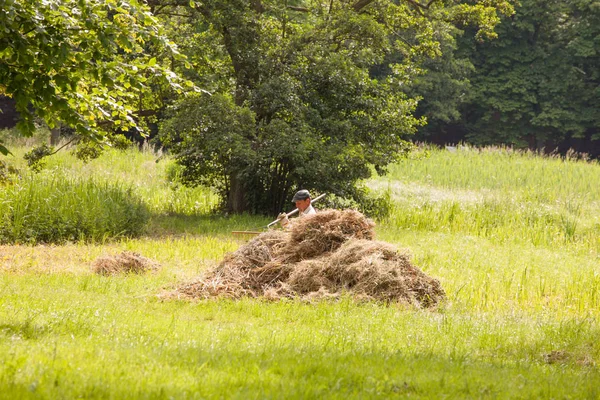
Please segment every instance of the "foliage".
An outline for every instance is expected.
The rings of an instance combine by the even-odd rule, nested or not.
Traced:
[[[12,165],[0,160],[0,187],[4,185],[8,185],[14,182],[16,177],[19,175],[19,170]]]
[[[522,147],[540,148],[549,143],[555,143],[570,137],[583,137],[596,130],[600,123],[600,97],[598,92],[600,53],[597,38],[600,33],[600,7],[598,2],[593,0],[550,1],[532,0],[523,0],[514,17],[503,22],[498,29],[499,40],[488,43],[464,43],[462,49],[466,50],[477,71],[471,78],[472,93],[463,113],[463,120],[470,141],[479,144],[499,143],[512,144]]]
[[[356,185],[353,192],[347,197],[341,197],[334,194],[329,195],[319,201],[315,206],[316,209],[323,209],[327,208],[340,209],[354,209],[359,211],[368,217],[379,221],[383,221],[390,216],[394,208],[390,190],[376,191],[371,189],[364,185]]]
[[[115,149],[124,151],[128,149],[131,145],[131,142],[122,134],[114,134],[110,136],[110,145]]]
[[[54,152],[54,147],[47,144],[42,145],[34,148],[28,152],[24,155],[24,159],[27,161],[27,165],[34,171],[38,172],[45,167],[45,158],[53,154]]]
[[[17,184],[6,187],[0,194],[0,243],[62,243],[66,241],[102,241],[109,238],[135,236],[141,233],[148,220],[149,215],[146,207],[130,188],[126,188],[121,185],[98,182],[93,180],[71,179],[56,174],[52,177],[38,174],[21,179]]]
[[[352,194],[354,183],[371,175],[370,164],[382,174],[388,164],[397,160],[410,150],[407,139],[424,120],[413,117],[416,100],[405,95],[401,88],[419,73],[419,61],[439,54],[439,44],[435,37],[437,24],[477,24],[479,37],[490,37],[499,11],[510,13],[512,7],[506,1],[463,2],[459,1],[435,2],[419,6],[416,2],[333,1],[327,5],[310,2],[235,2],[214,0],[195,3],[189,6],[157,1],[150,2],[155,12],[162,13],[174,31],[181,31],[183,52],[187,54],[200,80],[207,73],[217,94],[184,100],[172,111],[170,120],[163,125],[161,138],[185,168],[184,177],[189,184],[209,184],[219,189],[228,210],[276,213],[280,211],[295,189],[304,188],[346,196]],[[394,52],[403,54],[385,76],[373,77],[370,71]],[[211,49],[206,58],[195,55],[201,49]]]
[[[72,150],[73,155],[80,160],[87,163],[88,162],[99,157],[105,151],[106,147],[91,140],[84,138],[80,138]],[[131,142],[122,134],[113,134],[115,133],[106,135],[105,145],[121,151],[125,151],[131,146]]]
[[[35,131],[34,121],[36,116],[52,127],[62,124],[74,127],[77,133],[101,143],[104,139],[103,131],[137,126],[134,104],[139,102],[148,91],[151,82],[161,79],[177,90],[182,89],[182,81],[171,71],[159,64],[151,52],[165,53],[175,58],[181,58],[174,44],[165,38],[160,26],[144,4],[135,0],[48,0],[43,2],[28,0],[3,0],[0,15],[0,94],[13,97],[21,117],[18,127],[23,134],[30,135]],[[0,146],[0,152],[6,155],[7,149]]]
[[[460,121],[462,116],[461,111],[469,100],[471,91],[471,84],[470,79],[474,71],[474,67],[471,60],[464,54],[458,51],[458,40],[464,35],[463,31],[453,27],[440,27],[437,31],[441,49],[441,56],[423,61],[423,73],[407,84],[406,91],[410,96],[421,98],[415,112],[415,116],[427,118],[427,124],[419,128],[415,140],[426,140],[446,130],[448,126]]]
[[[164,134],[162,139],[178,157],[183,168],[179,173],[179,180],[185,184],[192,185],[204,185],[213,187],[225,197],[229,189],[227,177],[236,171],[241,166],[245,165],[253,155],[245,136],[254,129],[254,115],[246,108],[236,106],[231,98],[225,95],[210,95],[197,96],[188,99],[184,102],[176,110],[175,118],[168,120],[163,127]]]
[[[85,141],[77,144],[77,146],[72,150],[72,154],[77,158],[85,162],[89,162],[89,161],[97,158],[101,155],[102,151],[101,147],[95,143],[89,141]]]
[[[46,144],[39,145],[24,154],[24,158],[27,162],[27,165],[35,172],[39,172],[46,166],[47,158],[57,153],[62,149],[74,143],[71,152],[76,158],[86,163],[99,157],[104,152],[106,145],[119,150],[124,151],[128,149],[131,143],[124,135],[120,134],[109,133],[105,136],[105,140],[103,144],[98,143],[88,138],[80,136],[73,136],[65,143],[57,149],[53,146]]]
[[[2,142],[0,142],[0,154],[7,156],[7,155],[12,154],[8,149],[8,148],[4,146]]]

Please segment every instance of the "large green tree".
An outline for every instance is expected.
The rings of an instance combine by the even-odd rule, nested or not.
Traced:
[[[435,39],[440,43],[441,56],[425,59],[421,66],[423,72],[407,83],[404,90],[409,96],[421,98],[414,115],[427,119],[427,124],[419,128],[413,140],[421,141],[436,140],[440,138],[451,141],[453,136],[453,127],[460,122],[462,117],[461,110],[468,101],[471,90],[470,78],[474,71],[474,67],[469,57],[458,51],[458,40],[465,34],[463,30],[456,26],[445,24],[437,24]]]
[[[151,0],[149,6],[169,23],[194,67],[188,74],[215,93],[185,100],[172,111],[172,117],[163,125],[162,138],[184,167],[183,178],[190,184],[210,184],[220,189],[229,210],[275,213],[283,208],[291,192],[299,187],[352,196],[356,181],[370,176],[372,167],[381,172],[410,148],[406,139],[425,121],[412,116],[417,100],[404,95],[403,87],[420,73],[419,65],[423,60],[441,54],[436,27],[446,24],[476,25],[479,38],[493,37],[499,9],[509,14],[512,9],[508,1],[419,1],[359,0],[298,1],[274,0],[233,1],[213,0],[186,2]],[[391,54],[401,54],[384,75],[376,75],[373,70],[386,62]]]
[[[463,45],[475,67],[476,71],[470,78],[472,86],[471,96],[463,114],[463,121],[469,141],[479,144],[511,144],[523,147],[538,148],[573,137],[598,136],[600,123],[600,35],[600,3],[596,0],[522,0],[514,16],[504,21],[498,28],[499,39],[492,42],[480,43],[465,41]]]
[[[135,0],[0,0],[0,94],[13,97],[21,117],[18,127],[23,134],[30,135],[35,129],[34,121],[37,117],[51,127],[60,124],[73,127],[78,134],[98,142],[105,140],[105,132],[115,128],[137,127],[136,111],[148,92],[150,82],[161,80],[174,89],[179,89],[182,82],[174,73],[160,65],[153,53],[181,59],[174,44],[165,37],[158,22],[146,5]],[[7,149],[0,144],[0,152],[7,154]]]

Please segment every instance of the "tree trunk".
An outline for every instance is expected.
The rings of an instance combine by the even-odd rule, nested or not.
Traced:
[[[52,129],[51,130],[50,144],[53,146],[54,146],[58,145],[60,138],[61,129],[60,126],[57,126]]]
[[[289,202],[288,196],[290,189],[290,182],[288,181],[289,169],[286,163],[278,163],[271,169],[271,176],[270,185],[268,189],[268,196],[266,204],[270,212],[274,215],[284,211],[288,211],[291,205]]]
[[[247,205],[245,199],[245,191],[246,189],[243,181],[239,178],[237,173],[232,173],[230,177],[230,189],[228,194],[227,205],[227,210],[234,213],[242,213],[247,211]]]

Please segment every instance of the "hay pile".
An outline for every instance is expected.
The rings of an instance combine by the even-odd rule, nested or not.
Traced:
[[[220,264],[196,281],[182,285],[167,296],[180,298],[243,297],[263,297],[274,300],[286,297],[307,299],[335,298],[346,292],[360,299],[408,303],[420,307],[431,307],[446,297],[438,281],[428,276],[412,265],[408,256],[387,243],[374,240],[374,223],[355,210],[326,210],[311,216],[293,220],[290,231],[268,231],[256,237],[233,253],[228,254]]]
[[[129,251],[123,251],[122,253],[116,256],[105,256],[97,258],[92,264],[92,272],[103,275],[111,275],[132,273],[137,274],[142,274],[148,271],[156,271],[159,267],[158,263],[154,261],[144,257],[137,253]]]

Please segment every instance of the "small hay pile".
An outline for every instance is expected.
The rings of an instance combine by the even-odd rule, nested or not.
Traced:
[[[336,298],[345,292],[359,299],[409,303],[418,307],[432,307],[445,298],[445,293],[437,280],[427,276],[410,262],[410,258],[388,243],[374,240],[374,223],[355,210],[326,210],[313,215],[293,220],[290,231],[273,230],[261,234],[234,252],[227,255],[219,265],[202,276],[199,280],[182,285],[173,292],[167,294],[168,297],[202,299],[217,297],[239,298],[244,296],[263,297],[273,300],[284,298],[301,298],[305,300]]]
[[[105,275],[128,274],[126,273],[142,274],[148,271],[156,271],[159,267],[158,263],[154,261],[144,257],[137,253],[129,251],[123,251],[122,253],[115,256],[105,256],[97,258],[92,264],[92,271],[97,274]]]

